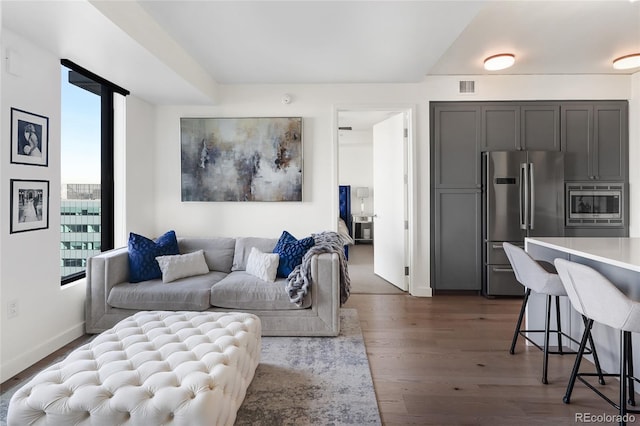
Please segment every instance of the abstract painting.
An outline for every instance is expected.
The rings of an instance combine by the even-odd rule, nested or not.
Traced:
[[[302,201],[302,171],[303,167],[302,124],[302,117],[284,117],[280,118],[181,118],[181,201]]]

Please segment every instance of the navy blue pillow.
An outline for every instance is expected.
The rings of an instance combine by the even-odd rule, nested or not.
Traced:
[[[155,259],[157,256],[172,255],[179,255],[179,248],[175,232],[172,230],[161,236],[155,241],[134,233],[130,233],[128,244],[129,270],[129,282],[134,283],[154,279],[158,279],[163,276],[158,263]]]
[[[280,257],[277,272],[277,276],[286,278],[294,270],[296,266],[301,265],[304,254],[314,245],[314,241],[313,237],[309,237],[299,240],[286,231],[283,232],[274,249],[273,248],[273,253],[278,253]]]

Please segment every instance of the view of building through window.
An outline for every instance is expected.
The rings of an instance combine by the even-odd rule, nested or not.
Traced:
[[[101,112],[100,85],[62,65],[61,70],[62,94],[61,147],[61,223],[60,256],[61,275],[63,279],[85,271],[87,258],[101,251]]]
[[[61,276],[66,277],[85,270],[87,258],[101,251],[101,192],[99,184],[67,184],[62,186],[61,209]]]

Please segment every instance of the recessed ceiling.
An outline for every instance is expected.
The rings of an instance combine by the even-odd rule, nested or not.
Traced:
[[[154,1],[16,1],[2,0],[2,25],[60,57],[70,59],[153,103],[196,104],[215,102],[218,84],[272,84],[417,83],[429,75],[532,74],[634,74],[640,69],[614,70],[611,63],[614,58],[640,51],[640,3],[625,0],[583,1],[562,0],[482,1],[186,1],[175,0]],[[483,69],[483,59],[502,51],[516,55],[515,66],[492,73]]]
[[[143,8],[221,83],[316,83],[419,82],[427,75],[521,74],[611,74],[620,72],[612,68],[612,58],[640,51],[640,4],[626,0],[586,1],[529,1],[287,1],[283,2],[261,1],[175,1],[141,2]],[[516,64],[509,69],[493,73],[483,70],[483,61],[487,56],[508,51],[516,55]]]

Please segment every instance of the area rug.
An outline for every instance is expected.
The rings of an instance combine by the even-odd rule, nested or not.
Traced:
[[[244,401],[239,410],[235,425],[381,425],[371,374],[356,309],[341,309],[341,334],[337,337],[263,337],[261,359]],[[22,385],[19,384],[0,395],[0,425],[6,426],[6,413],[11,395]]]

